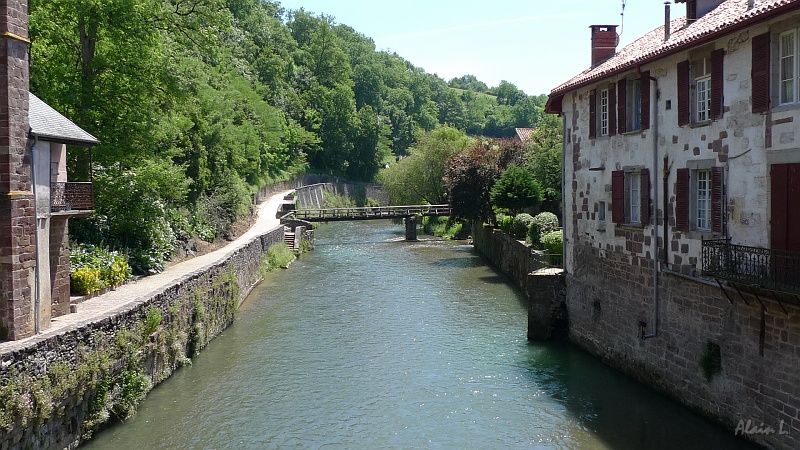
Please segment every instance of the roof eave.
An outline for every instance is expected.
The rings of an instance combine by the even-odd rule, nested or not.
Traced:
[[[636,68],[673,55],[694,47],[705,44],[720,37],[771,19],[776,16],[795,9],[800,9],[800,2],[793,2],[779,7],[752,18],[712,32],[693,41],[668,49],[663,52],[622,66],[596,77],[587,79],[581,82],[566,87],[562,89],[550,91],[549,97],[555,96],[562,96],[568,92],[590,85],[594,84],[601,80]]]
[[[101,142],[97,139],[93,140],[71,139],[61,136],[51,135],[40,133],[31,132],[30,135],[35,137],[43,141],[59,143],[68,145],[73,146],[88,147],[92,147],[99,144]]]

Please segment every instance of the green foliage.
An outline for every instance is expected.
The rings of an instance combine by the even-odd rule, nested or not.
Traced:
[[[161,324],[162,320],[162,313],[160,309],[153,306],[148,308],[144,323],[143,331],[145,335],[150,335],[156,331]]]
[[[526,168],[512,164],[505,170],[491,190],[490,197],[492,204],[497,207],[508,210],[513,214],[519,213],[522,209],[529,208],[537,208],[542,198],[539,185],[535,180],[532,174]]]
[[[552,232],[557,230],[559,226],[558,218],[555,214],[548,212],[543,212],[536,215],[533,221],[539,230],[542,235],[548,234]]]
[[[88,295],[101,289],[100,270],[92,267],[85,267],[78,269],[70,274],[70,286],[72,292],[78,295]]]
[[[70,248],[70,272],[72,280],[73,292],[85,295],[105,287],[111,287],[121,284],[131,276],[131,269],[129,265],[127,256],[115,251],[111,251],[105,248],[88,244],[71,243]],[[87,288],[91,289],[94,285],[90,273],[99,275],[99,283],[94,290],[86,292]],[[88,272],[82,269],[90,269]]]
[[[295,258],[294,252],[284,243],[278,243],[271,245],[268,249],[267,254],[269,269],[271,270],[277,268],[287,268]]]
[[[524,213],[520,213],[513,218],[512,227],[512,233],[514,237],[518,239],[525,238],[528,233],[528,231],[533,223],[533,218],[530,214]]]
[[[391,203],[397,205],[440,204],[446,203],[447,196],[443,181],[447,161],[452,155],[465,150],[472,144],[472,139],[468,138],[465,133],[451,127],[439,127],[430,132],[422,132],[415,146],[410,150],[410,154],[380,173],[379,180],[385,187],[389,195]]]
[[[448,239],[455,239],[459,238],[465,222],[442,216],[436,217],[426,217],[428,216],[422,218],[423,233],[424,232],[431,235]]]
[[[500,213],[496,215],[496,218],[498,227],[504,232],[509,234],[513,234],[514,216],[507,215]]]
[[[563,248],[563,231],[555,231],[544,235],[541,239],[541,242],[547,255],[548,263],[554,266],[560,266],[562,262]]]
[[[525,163],[542,189],[544,197],[542,204],[542,209],[556,213],[561,212],[562,164],[562,141],[561,120],[558,116],[547,115],[539,124],[532,134],[530,143],[526,144]]]

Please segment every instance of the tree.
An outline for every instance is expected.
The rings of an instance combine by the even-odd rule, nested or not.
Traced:
[[[561,120],[558,116],[548,115],[540,121],[539,125],[532,134],[532,140],[526,146],[525,163],[541,187],[543,195],[542,209],[555,213],[560,216],[561,212],[562,172],[562,145]]]
[[[534,178],[532,173],[524,167],[512,164],[505,170],[491,190],[490,197],[492,204],[496,207],[509,210],[514,216],[526,208],[537,208],[542,199],[541,188]]]
[[[447,202],[447,195],[444,185],[443,178],[447,161],[452,155],[465,150],[472,144],[472,140],[464,133],[454,128],[444,126],[421,135],[417,143],[411,150],[411,154],[392,165],[381,173],[379,179],[384,185],[388,192],[392,203],[397,205],[410,204],[441,204]]]
[[[479,141],[467,151],[452,156],[448,161],[445,172],[444,181],[448,193],[449,203],[455,217],[468,220],[484,220],[490,218],[492,214],[490,191],[501,171],[499,164],[500,157],[498,148],[487,141]]]

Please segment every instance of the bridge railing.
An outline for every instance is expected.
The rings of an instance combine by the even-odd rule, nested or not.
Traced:
[[[431,216],[435,215],[444,216],[451,214],[451,209],[449,205],[413,205],[409,206],[354,207],[318,209],[296,210],[289,213],[295,218],[305,220],[316,220],[320,221],[329,220],[346,219],[357,220],[406,217],[416,215]]]

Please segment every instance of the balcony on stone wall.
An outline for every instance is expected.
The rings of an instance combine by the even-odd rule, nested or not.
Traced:
[[[728,240],[703,240],[702,245],[702,273],[706,276],[744,286],[778,292],[793,294],[800,294],[800,253],[773,249],[768,249],[731,244]]]
[[[50,193],[52,215],[76,217],[83,217],[91,215],[94,209],[93,192],[93,186],[92,182],[52,182]]]

